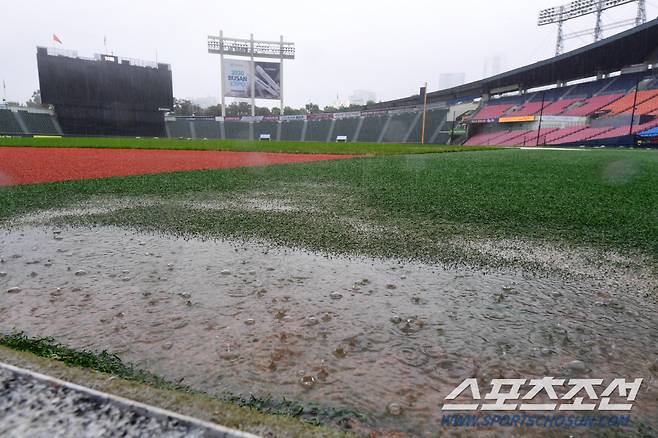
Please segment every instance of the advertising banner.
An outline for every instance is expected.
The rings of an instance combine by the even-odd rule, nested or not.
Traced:
[[[280,117],[280,120],[285,121],[305,120],[306,120],[306,115],[284,115]]]
[[[587,117],[560,116],[543,115],[542,118],[543,122],[565,123],[580,124],[586,124],[587,120]]]
[[[281,67],[279,63],[269,62],[254,62],[254,78],[251,77],[251,61],[245,60],[225,59],[223,67],[225,97],[241,98],[246,99],[251,98],[252,83],[254,83],[255,98],[260,99],[273,99],[277,100],[281,98]]]
[[[277,100],[281,98],[281,67],[279,63],[269,62],[255,62],[255,79],[256,83],[255,90],[255,97],[261,99],[275,99]]]
[[[250,61],[241,60],[225,59],[223,67],[225,97],[244,98],[251,98],[250,69]]]
[[[335,119],[341,119],[350,118],[361,117],[361,112],[359,111],[351,111],[353,112],[349,112],[335,113],[334,116]]]
[[[521,116],[503,117],[499,118],[499,123],[515,123],[528,122],[532,122],[536,120],[535,116],[531,116]]]
[[[319,113],[315,114],[308,114],[307,116],[307,120],[329,120],[334,118],[334,114],[332,113]]]

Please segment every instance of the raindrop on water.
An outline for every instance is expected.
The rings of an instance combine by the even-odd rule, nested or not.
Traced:
[[[583,362],[579,360],[575,360],[570,362],[565,367],[572,371],[578,373],[584,373],[587,371],[587,367],[584,362]]]
[[[310,389],[315,386],[317,380],[314,376],[306,375],[300,379],[300,384],[306,389]]]
[[[388,405],[387,409],[390,414],[394,416],[400,416],[402,413],[402,406],[397,403],[392,403]]]

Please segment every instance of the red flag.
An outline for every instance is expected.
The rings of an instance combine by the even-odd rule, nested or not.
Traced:
[[[53,34],[53,41],[57,43],[62,44],[62,42],[56,34]]]

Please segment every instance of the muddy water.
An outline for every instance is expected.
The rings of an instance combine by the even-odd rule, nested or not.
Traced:
[[[565,364],[578,359],[586,365],[578,376],[608,379],[616,377],[645,377],[645,384],[636,404],[635,415],[651,423],[657,418],[658,307],[650,285],[611,286],[610,278],[582,281],[527,277],[511,273],[487,273],[363,258],[330,258],[295,250],[274,249],[255,244],[192,240],[136,233],[112,227],[58,230],[46,227],[25,226],[0,233],[0,331],[23,331],[32,336],[54,336],[57,341],[77,347],[114,351],[123,359],[148,370],[205,391],[268,394],[364,412],[372,416],[378,427],[429,436],[439,430],[443,398],[465,378],[521,378],[574,375]]]

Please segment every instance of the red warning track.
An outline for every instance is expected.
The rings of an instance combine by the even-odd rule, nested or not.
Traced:
[[[298,163],[326,160],[353,158],[351,155],[271,153],[251,152],[162,150],[116,149],[44,148],[0,147],[0,186],[99,178],[196,170],[262,166],[277,164]]]

